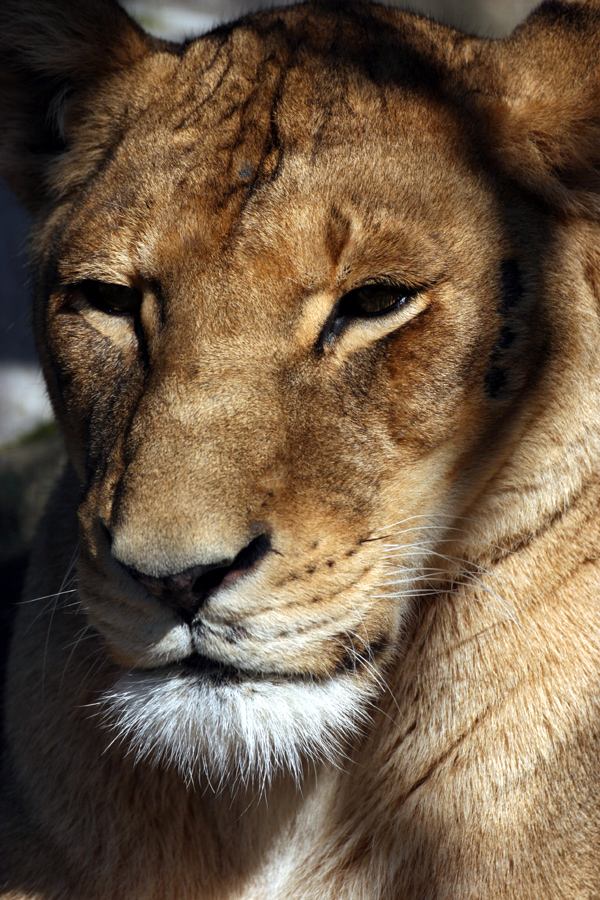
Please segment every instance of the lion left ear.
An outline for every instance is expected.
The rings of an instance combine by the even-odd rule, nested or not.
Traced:
[[[600,4],[596,2],[566,2],[547,0],[505,40],[496,42],[491,48],[499,97],[490,110],[489,124],[491,145],[500,165],[518,179],[520,183],[552,205],[573,213],[597,216],[600,212]]]
[[[0,171],[19,198],[30,211],[35,212],[47,201],[47,174],[52,164],[68,146],[69,121],[76,119],[92,87],[148,53],[152,41],[113,0],[0,0],[0,15]]]

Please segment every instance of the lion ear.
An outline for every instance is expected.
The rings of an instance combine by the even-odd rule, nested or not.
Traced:
[[[113,0],[1,0],[0,19],[0,171],[23,204],[35,213],[48,199],[47,174],[52,163],[69,145],[69,121],[76,118],[76,110],[94,85],[147,53],[151,40]]]
[[[600,213],[600,2],[567,2],[547,0],[507,39],[497,42],[495,48],[500,99],[492,105],[489,124],[491,144],[502,168],[508,169],[524,186],[551,204],[565,211],[596,216]]]

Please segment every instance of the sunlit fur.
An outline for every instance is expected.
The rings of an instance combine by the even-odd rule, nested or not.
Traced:
[[[0,171],[32,214],[33,322],[44,374],[70,458],[38,531],[22,603],[16,615],[7,670],[0,834],[0,899],[17,900],[593,900],[600,884],[600,564],[600,253],[599,6],[594,2],[547,2],[507,39],[487,42],[420,17],[367,2],[308,2],[251,16],[179,46],[149,37],[111,0],[1,0],[0,16]]]

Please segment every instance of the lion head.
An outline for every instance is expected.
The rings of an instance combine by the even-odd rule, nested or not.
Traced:
[[[575,170],[573,133],[596,134],[584,111],[562,98],[564,136],[558,161],[540,137],[547,123],[533,116],[538,98],[519,89],[524,69],[510,62],[534,58],[542,13],[508,41],[491,44],[379,5],[310,3],[256,15],[179,46],[151,39],[112,4],[55,3],[51,8],[29,0],[3,12],[10,43],[3,168],[37,218],[31,248],[36,270],[35,331],[48,385],[75,472],[68,495],[79,525],[78,602],[101,646],[106,674],[99,706],[104,724],[143,756],[175,763],[188,778],[201,767],[222,776],[300,768],[305,757],[334,757],[365,721],[402,646],[401,635],[424,594],[455,577],[458,557],[472,567],[495,546],[509,550],[556,499],[537,498],[526,511],[505,501],[527,489],[527,464],[546,452],[558,383],[576,407],[581,390],[563,363],[569,351],[586,346],[567,320],[550,238],[550,218],[594,204],[590,193],[564,174]],[[30,30],[17,28],[25,6]]]

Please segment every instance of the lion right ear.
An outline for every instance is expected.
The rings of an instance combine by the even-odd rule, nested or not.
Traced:
[[[49,200],[49,174],[53,163],[69,146],[71,127],[91,90],[105,79],[148,53],[152,41],[113,0],[2,0],[0,12],[0,172],[23,204],[34,214]]]
[[[492,92],[496,97],[488,105],[488,126],[491,146],[500,166],[535,195],[562,211],[597,217],[600,213],[600,0],[546,0],[505,40],[494,42],[491,51],[494,62]]]

